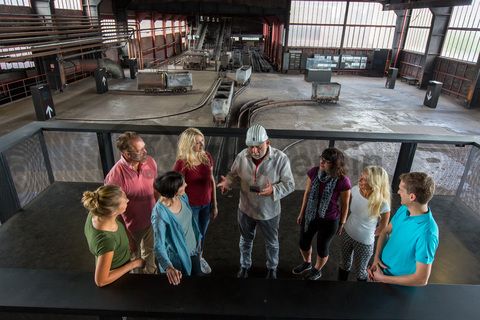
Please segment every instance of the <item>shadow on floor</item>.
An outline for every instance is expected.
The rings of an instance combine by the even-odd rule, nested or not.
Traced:
[[[83,229],[86,213],[80,202],[82,191],[95,189],[99,184],[95,183],[74,183],[56,182],[25,208],[0,227],[0,267],[67,270],[79,272],[94,272],[94,260],[88,249],[83,233]],[[452,197],[444,196],[436,196],[431,203],[432,209],[440,230],[440,244],[429,283],[468,284],[480,284],[480,266],[478,250],[480,246],[479,217]],[[239,234],[236,220],[238,201],[238,190],[233,190],[228,196],[219,195],[219,216],[210,225],[206,240],[204,255],[212,267],[213,271],[212,276],[232,277],[236,274],[239,264],[239,253],[238,246]],[[280,226],[280,260],[278,276],[282,278],[292,278],[291,269],[301,261],[297,245],[299,228],[295,223],[301,201],[302,191],[297,191],[282,200],[282,214]],[[265,251],[262,233],[260,231],[255,239],[251,277],[265,277]],[[322,280],[335,280],[337,276],[337,269],[339,254],[338,242],[335,238],[331,246],[330,260],[324,268]]]

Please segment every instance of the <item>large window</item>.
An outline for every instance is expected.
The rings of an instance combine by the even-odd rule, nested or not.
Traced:
[[[345,33],[344,48],[390,48],[395,28],[396,15],[391,11],[382,11],[382,7],[379,3],[350,2],[348,10],[347,23],[344,25],[345,14],[347,9],[347,1],[292,1],[291,6],[289,34],[288,47],[340,47],[342,33],[345,28]]]
[[[425,53],[430,28],[432,19],[432,14],[430,10],[425,8],[426,9],[413,9],[411,14],[410,23],[408,29],[407,36],[404,48],[407,51],[417,52],[422,54]]]
[[[0,5],[20,6],[30,6],[30,1],[28,0],[0,0]]]
[[[4,63],[0,63],[0,70],[19,69],[23,69],[34,68],[35,66],[34,62],[32,61],[27,61],[25,62],[16,62],[8,63],[10,62]]]
[[[82,7],[81,0],[55,0],[54,3],[54,7],[57,9],[63,9],[78,10],[82,10]]]
[[[472,62],[477,62],[480,52],[480,0],[473,0],[471,5],[467,6],[460,6],[454,7],[453,13],[449,25],[442,50],[441,55],[445,57]]]
[[[31,55],[30,47],[5,47],[0,49],[0,56],[19,57]],[[17,69],[21,69],[32,68],[36,65],[31,61],[26,61],[22,62],[4,62],[0,63],[0,70]]]
[[[152,35],[152,23],[150,19],[145,19],[141,21],[140,22],[140,34],[142,38],[145,37],[151,37]]]
[[[117,36],[116,27],[116,23],[114,19],[101,19],[101,25],[103,41],[104,43],[115,42],[117,41],[116,36]]]
[[[351,2],[349,9],[345,34],[345,39],[344,48],[364,48],[368,49],[375,48],[391,48],[395,28],[396,14],[392,11],[382,11],[382,5],[377,3]]]
[[[338,47],[340,46],[343,23],[346,7],[346,1],[337,2],[331,1],[292,1],[291,8],[289,34],[289,41],[288,46],[293,47]]]

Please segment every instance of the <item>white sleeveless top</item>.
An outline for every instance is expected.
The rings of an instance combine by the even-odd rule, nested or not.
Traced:
[[[374,243],[374,234],[379,219],[370,216],[368,206],[368,200],[361,195],[358,186],[354,186],[351,190],[352,198],[350,209],[351,212],[346,223],[345,222],[344,228],[348,235],[354,240],[363,244],[370,245]],[[386,203],[382,203],[380,209],[380,213],[383,214],[390,211],[390,206]]]

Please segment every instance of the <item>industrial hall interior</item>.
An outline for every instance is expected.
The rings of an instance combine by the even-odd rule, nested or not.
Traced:
[[[480,0],[379,0],[373,1],[265,0],[0,0],[0,319],[154,319],[478,319],[480,314],[480,44]]]

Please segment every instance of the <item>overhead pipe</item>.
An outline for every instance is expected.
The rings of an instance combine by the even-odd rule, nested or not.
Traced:
[[[99,46],[104,45],[103,41],[117,40],[115,41],[127,42],[130,38],[126,35],[113,35],[111,36],[103,37],[87,38],[79,40],[71,41],[52,42],[48,42],[44,44],[23,44],[23,46],[28,48],[2,52],[7,55],[26,53],[41,52],[42,48],[45,48],[42,50],[48,50],[49,47],[60,47],[60,50],[56,50],[57,53],[65,52],[65,48],[69,48],[69,47],[84,43],[84,44],[95,43]],[[5,62],[4,60],[8,59],[12,61],[16,61],[15,59],[28,57],[33,55],[28,54],[17,57],[0,57],[0,61]],[[77,46],[78,49],[82,49],[84,46]]]
[[[94,72],[98,68],[104,68],[115,78],[124,78],[124,74],[123,70],[119,64],[110,59],[76,59],[65,61],[68,57],[64,57],[63,64],[72,63],[76,67],[78,66],[84,72]],[[87,53],[82,53],[85,54]]]

